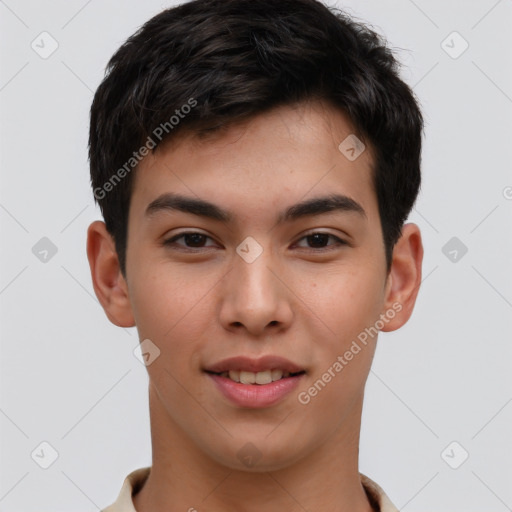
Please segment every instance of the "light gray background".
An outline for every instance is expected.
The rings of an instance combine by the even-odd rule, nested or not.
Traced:
[[[402,511],[499,512],[512,509],[512,379],[511,375],[512,251],[512,174],[511,170],[512,122],[512,1],[353,0],[337,3],[387,37],[405,66],[402,77],[413,86],[425,111],[426,131],[423,158],[423,189],[411,219],[421,226],[425,246],[424,279],[412,320],[398,332],[381,335],[372,373],[368,381],[361,442],[361,471],[377,481]],[[101,218],[90,191],[86,150],[89,107],[109,57],[146,19],[174,3],[158,1],[69,0],[65,1],[0,0],[0,109],[1,149],[0,224],[2,233],[0,275],[1,334],[0,471],[0,511],[93,511],[113,502],[128,471],[151,463],[146,369],[133,354],[138,340],[136,329],[121,329],[110,324],[94,295],[85,251],[86,229],[91,221]],[[45,236],[57,247],[57,253],[43,262],[31,250]],[[50,50],[51,39],[40,40],[45,30],[58,42],[58,49],[45,60],[31,48],[31,42]],[[39,445],[45,440],[59,453],[56,461],[46,470],[37,464],[50,456],[50,450]],[[450,248],[442,248],[454,236],[469,249],[465,255]],[[449,466],[460,462],[466,450],[470,456],[457,470]],[[455,59],[465,42],[452,32],[457,31],[470,47]]]

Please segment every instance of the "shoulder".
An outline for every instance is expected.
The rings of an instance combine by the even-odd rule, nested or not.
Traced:
[[[398,508],[393,504],[383,489],[375,482],[365,475],[360,473],[361,481],[362,484],[374,509],[380,512],[399,512]]]
[[[136,512],[133,504],[132,497],[143,485],[149,475],[151,468],[150,466],[134,470],[125,477],[123,484],[117,498],[112,504],[100,511],[101,512]]]

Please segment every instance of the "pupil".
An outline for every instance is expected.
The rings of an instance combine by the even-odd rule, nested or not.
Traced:
[[[321,233],[316,233],[311,235],[307,237],[311,240],[309,241],[313,240],[313,244],[312,245],[316,247],[319,246],[323,246],[322,241],[326,242],[328,238],[329,235]],[[316,244],[317,242],[320,242],[320,245]]]
[[[187,245],[192,238],[192,240],[191,244],[195,246],[196,244],[200,246],[203,241],[204,235],[195,233],[196,234],[191,234],[185,235],[187,241]]]

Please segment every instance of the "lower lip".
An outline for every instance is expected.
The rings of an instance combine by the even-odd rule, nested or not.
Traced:
[[[262,408],[271,406],[276,404],[297,387],[304,374],[283,378],[277,381],[262,385],[256,384],[246,384],[238,383],[228,378],[215,374],[208,373],[224,396],[236,405],[240,407],[253,408]]]

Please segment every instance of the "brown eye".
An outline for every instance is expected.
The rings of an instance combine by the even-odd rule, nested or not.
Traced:
[[[337,246],[343,245],[347,245],[347,242],[332,234],[323,232],[316,232],[305,235],[301,240],[306,240],[308,244],[307,248],[318,249],[323,249],[327,248],[332,247],[333,248]],[[334,240],[335,244],[328,244],[329,239]],[[305,247],[300,245],[299,245],[299,247]]]
[[[207,239],[213,240],[210,237],[202,233],[196,232],[184,232],[186,233],[181,233],[171,238],[164,241],[162,245],[169,246],[173,246],[181,248],[190,249],[199,249],[203,248],[212,247],[212,246],[205,245]],[[185,245],[176,242],[182,238],[185,243]]]

